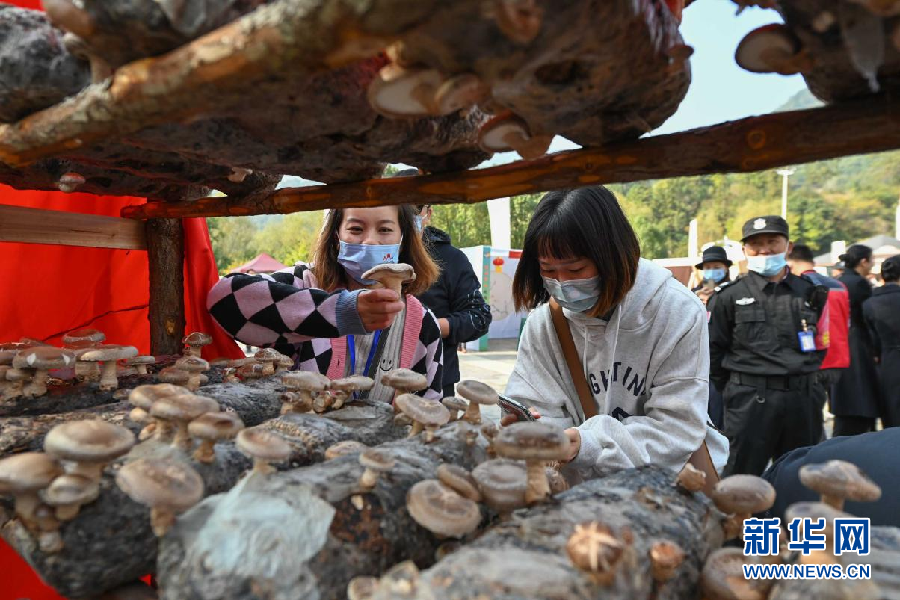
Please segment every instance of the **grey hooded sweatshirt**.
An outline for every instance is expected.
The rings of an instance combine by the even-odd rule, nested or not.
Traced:
[[[516,363],[505,394],[539,410],[543,420],[566,428],[577,426],[581,435],[581,448],[572,465],[581,470],[636,467],[652,464],[679,471],[705,439],[715,466],[721,473],[728,455],[728,440],[710,425],[707,414],[709,375],[709,347],[706,311],[698,298],[663,268],[641,258],[635,284],[607,321],[562,309],[569,323],[588,383],[598,407],[598,415],[585,421],[583,410],[567,366],[546,304],[534,310],[525,324]]]

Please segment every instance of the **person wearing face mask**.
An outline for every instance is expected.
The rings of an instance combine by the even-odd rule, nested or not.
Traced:
[[[872,287],[867,279],[872,270],[872,249],[866,245],[854,244],[847,248],[847,252],[839,257],[845,264],[845,270],[839,280],[848,289],[850,304],[850,328],[849,332],[850,364],[832,388],[830,410],[835,415],[834,436],[855,435],[875,430],[876,421],[879,416],[880,394],[877,369],[875,364],[876,356],[863,314],[863,305],[873,294]]]
[[[702,274],[702,284],[692,289],[692,290],[704,304],[707,304],[711,295],[731,283],[729,270],[733,263],[728,257],[725,249],[720,246],[710,246],[703,251],[702,260],[694,267]]]
[[[817,374],[825,354],[816,344],[817,327],[827,299],[828,290],[804,277],[792,274],[785,258],[792,248],[787,221],[777,216],[763,216],[747,220],[742,229],[742,241],[749,272],[712,297],[709,303],[710,378],[717,389],[722,392],[725,406],[724,427],[731,449],[724,474],[761,474],[770,461],[795,448],[816,444],[823,439],[823,412],[825,393]]]
[[[481,285],[466,255],[452,244],[449,234],[431,225],[433,210],[430,205],[416,205],[417,226],[432,257],[441,267],[440,277],[428,290],[418,296],[419,300],[434,313],[438,320],[443,340],[443,373],[444,397],[454,396],[456,383],[460,380],[460,375],[457,348],[459,344],[474,340],[486,334],[492,321],[490,309],[481,293]]]
[[[296,369],[321,372],[333,380],[354,374],[374,378],[375,386],[363,395],[372,400],[390,402],[394,391],[380,382],[383,373],[398,368],[407,368],[427,376],[428,387],[418,394],[438,401],[442,396],[442,356],[441,333],[436,318],[414,296],[430,287],[440,272],[427,252],[415,227],[415,212],[412,206],[386,206],[371,208],[332,209],[328,214],[317,243],[311,265],[301,263],[270,275],[230,274],[218,282],[208,294],[207,308],[221,327],[236,339],[254,346],[271,347],[294,358]],[[399,262],[412,265],[417,279],[404,285],[402,297],[387,289],[366,289],[374,283],[363,278],[363,274],[376,265]]]
[[[506,389],[506,395],[527,405],[538,418],[566,428],[571,444],[567,463],[582,475],[605,469],[655,465],[678,471],[695,456],[704,457],[710,468],[720,471],[727,456],[727,440],[707,422],[708,340],[706,313],[701,302],[665,269],[641,258],[638,240],[612,192],[600,186],[547,193],[539,204],[526,231],[521,257],[512,286],[517,310],[534,309],[524,326],[515,366]],[[506,426],[517,419],[509,414],[502,421]]]

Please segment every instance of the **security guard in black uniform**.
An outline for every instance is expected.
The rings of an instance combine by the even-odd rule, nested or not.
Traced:
[[[825,352],[816,348],[815,328],[827,300],[827,288],[792,274],[786,263],[786,254],[792,249],[787,221],[777,216],[765,216],[748,220],[742,228],[742,238],[750,272],[715,294],[708,304],[710,315],[710,379],[723,394],[725,408],[724,431],[730,442],[730,453],[724,475],[743,473],[760,475],[770,461],[795,448],[816,444],[822,440],[825,391],[817,381],[816,375]]]

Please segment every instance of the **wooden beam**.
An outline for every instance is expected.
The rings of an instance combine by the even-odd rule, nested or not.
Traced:
[[[142,224],[129,219],[96,215],[64,212],[5,205],[0,205],[0,241],[26,243],[141,250],[146,249],[146,241]]]
[[[151,353],[156,356],[180,354],[183,348],[182,341],[185,329],[184,276],[184,234],[181,219],[149,219],[146,224],[146,231],[149,267],[149,306],[148,317],[150,324]]]
[[[472,203],[502,197],[582,186],[734,172],[750,172],[850,155],[900,149],[900,103],[881,97],[871,97],[857,102],[807,110],[769,114],[683,132],[550,155],[534,161],[525,161],[484,169],[425,176],[369,180],[361,182],[280,190],[268,197],[243,200],[224,197],[208,198],[176,205],[157,202],[125,207],[121,214],[129,218],[237,216],[288,213],[329,208],[428,203],[433,204]]]

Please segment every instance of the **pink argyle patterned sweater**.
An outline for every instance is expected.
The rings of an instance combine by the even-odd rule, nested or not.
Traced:
[[[295,369],[319,372],[333,378],[343,377],[348,358],[347,334],[367,334],[356,310],[356,302],[360,291],[338,290],[330,293],[316,288],[317,282],[307,264],[299,264],[271,274],[231,274],[220,280],[208,294],[207,307],[211,315],[224,330],[237,340],[257,347],[271,347],[295,359]],[[439,327],[436,319],[414,296],[406,295],[406,316],[403,326],[399,360],[391,362],[425,375],[428,380],[428,388],[419,394],[429,398],[440,399],[442,395],[442,346]],[[387,330],[380,337],[386,338]]]

